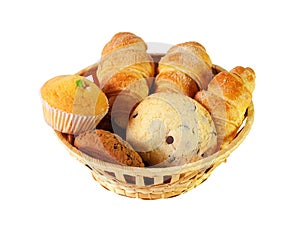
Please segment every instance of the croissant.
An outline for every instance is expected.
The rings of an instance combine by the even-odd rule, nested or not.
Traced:
[[[197,92],[194,98],[201,104],[211,113],[216,129],[218,137],[218,146],[221,148],[225,147],[236,135],[243,121],[245,113],[252,101],[252,96],[255,86],[255,72],[250,68],[245,68],[238,65],[229,72],[224,71],[217,74],[208,85],[208,89]]]
[[[97,79],[98,77],[100,87],[107,96],[109,101],[111,118],[116,124],[122,128],[126,127],[129,115],[132,108],[134,106],[140,101],[148,95],[151,84],[151,77],[154,77],[154,64],[150,55],[146,52],[147,46],[145,42],[139,37],[132,33],[126,32],[121,32],[114,35],[110,41],[105,45],[102,51],[100,60],[97,71]]]
[[[169,49],[165,56],[161,58],[159,62],[158,69],[158,75],[156,76],[155,87],[155,92],[168,91],[178,92],[194,98],[195,93],[201,89],[206,89],[208,84],[213,77],[212,68],[212,63],[209,56],[206,52],[205,48],[200,44],[196,42],[191,41],[175,45]]]

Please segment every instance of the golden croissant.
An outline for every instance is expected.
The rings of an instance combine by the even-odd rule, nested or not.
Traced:
[[[158,67],[158,74],[156,78],[155,85],[155,92],[168,91],[178,92],[194,98],[195,93],[201,89],[206,89],[208,84],[213,76],[212,69],[212,63],[205,49],[202,45],[197,42],[191,41],[175,45],[169,49],[165,56],[161,58]]]
[[[97,77],[99,81],[100,87],[107,96],[109,101],[111,118],[116,124],[122,128],[126,127],[130,112],[134,105],[140,101],[148,95],[151,84],[150,78],[154,76],[154,64],[150,55],[146,52],[147,46],[145,42],[139,37],[132,33],[126,32],[121,32],[114,35],[110,41],[103,48],[97,71]]]
[[[218,136],[218,145],[222,148],[228,144],[236,135],[244,119],[245,113],[252,101],[252,94],[255,87],[255,72],[250,68],[246,68],[239,66],[234,68],[229,72],[224,71],[217,74],[208,85],[208,89],[197,92],[194,98],[204,106],[211,113],[216,129]]]

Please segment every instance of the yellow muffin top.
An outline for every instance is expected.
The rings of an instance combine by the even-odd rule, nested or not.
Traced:
[[[107,112],[108,108],[108,101],[106,96],[97,86],[97,85],[85,78],[79,75],[60,75],[62,76],[57,76],[47,81],[42,87],[40,91],[42,99],[48,103],[51,107],[70,113],[87,116],[92,116],[102,114]]]

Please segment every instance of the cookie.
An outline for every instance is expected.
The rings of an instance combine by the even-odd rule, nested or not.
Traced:
[[[89,155],[94,158],[104,161],[116,164],[131,166],[140,167],[144,167],[143,160],[137,152],[133,150],[131,146],[119,136],[111,132],[99,129],[91,130],[83,133],[79,135],[75,138],[74,145],[81,151]]]

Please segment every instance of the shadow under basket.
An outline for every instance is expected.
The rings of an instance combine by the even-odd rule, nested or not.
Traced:
[[[244,122],[243,123],[234,139],[223,149],[208,157],[202,159],[198,161],[180,166],[167,167],[159,168],[123,166],[106,162],[93,158],[82,152],[72,145],[72,136],[56,131],[54,131],[58,138],[66,147],[69,153],[91,170],[93,178],[105,188],[120,195],[133,198],[148,199],[157,199],[174,197],[186,192],[198,186],[208,178],[214,169],[227,159],[230,154],[241,144],[248,134],[252,126],[254,119],[254,106],[252,102],[245,114]],[[98,83],[96,76],[97,64],[93,64],[77,73],[83,76],[93,76],[95,83]],[[225,70],[214,64],[213,69],[214,74]],[[162,55],[156,54],[152,54],[153,59],[157,63],[159,59]]]

